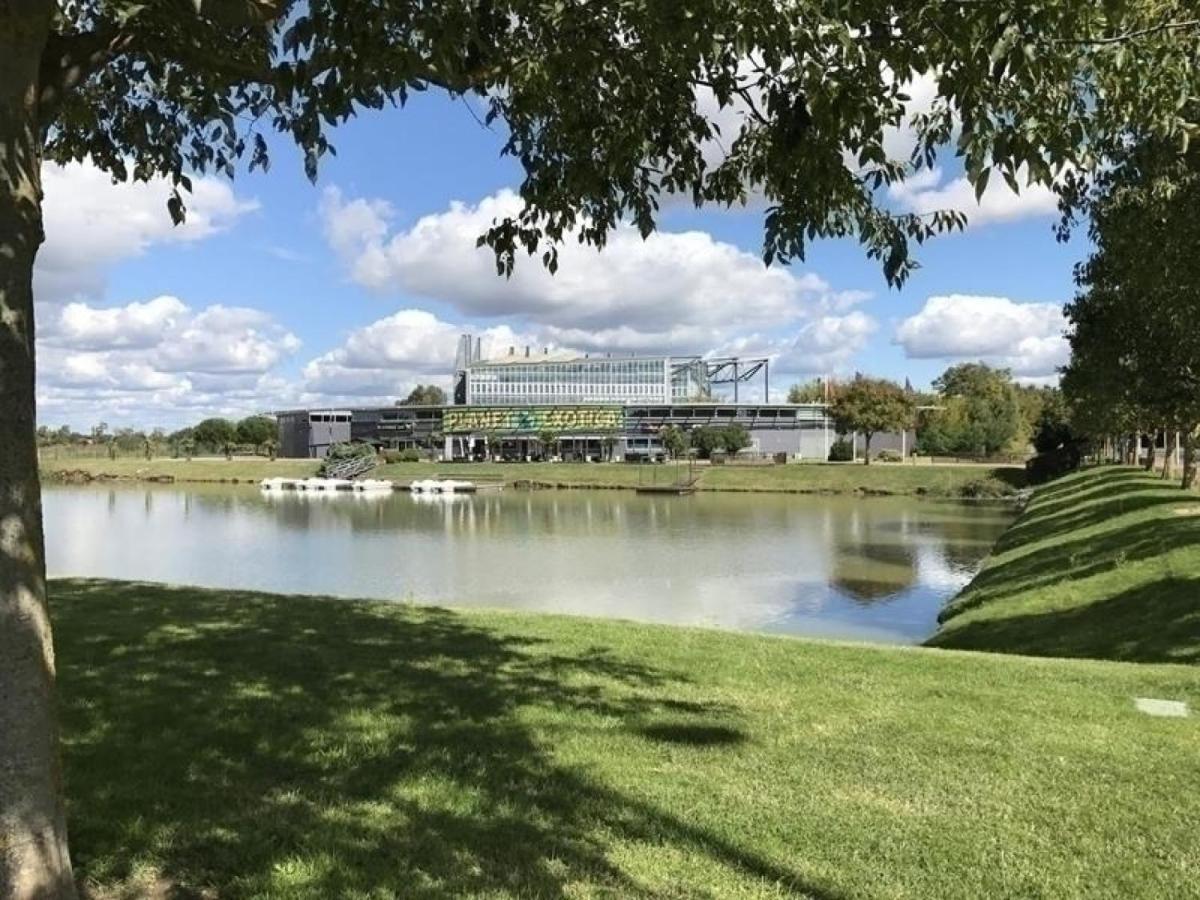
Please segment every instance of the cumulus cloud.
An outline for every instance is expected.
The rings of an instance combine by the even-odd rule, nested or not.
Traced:
[[[1069,355],[1061,306],[1054,303],[1019,303],[1007,298],[970,295],[931,296],[917,314],[902,321],[896,330],[895,339],[910,359],[983,359],[1012,369],[1017,376],[1032,380],[1053,379],[1058,366],[1064,365]]]
[[[340,346],[310,361],[303,369],[305,395],[315,399],[351,399],[360,403],[380,402],[389,403],[419,383],[432,382],[448,388],[459,335],[470,330],[481,338],[484,356],[501,355],[509,348],[535,341],[530,335],[518,335],[509,325],[480,330],[444,321],[422,309],[404,309],[350,333]]]
[[[978,202],[973,189],[965,176],[948,179],[941,167],[921,170],[906,180],[890,186],[888,190],[889,197],[904,210],[921,214],[948,209],[967,214],[969,226],[1016,221],[1022,219],[1052,215],[1057,209],[1057,198],[1053,191],[1043,185],[1028,185],[1018,194],[1013,192],[1002,178],[992,178]],[[1018,175],[1019,182],[1025,183],[1024,172]]]
[[[560,250],[560,269],[552,277],[536,259],[521,260],[511,280],[497,278],[491,250],[476,247],[476,239],[497,219],[517,214],[522,204],[516,193],[506,189],[473,205],[454,201],[444,212],[423,217],[407,229],[391,230],[391,210],[379,201],[347,200],[335,188],[326,191],[321,210],[327,238],[357,283],[379,292],[397,291],[446,303],[462,315],[479,317],[522,316],[552,328],[597,330],[626,328],[638,332],[661,332],[679,325],[722,327],[734,318],[749,326],[793,322],[834,293],[828,284],[814,273],[797,274],[783,267],[766,267],[757,256],[699,231],[654,233],[644,241],[633,227],[619,226],[603,251],[578,245],[570,235]]]
[[[97,298],[102,292],[107,269],[119,260],[140,255],[155,244],[196,242],[226,229],[240,217],[257,208],[256,202],[236,197],[228,182],[214,177],[193,177],[193,193],[186,199],[188,214],[186,223],[174,227],[165,205],[171,189],[167,179],[156,178],[146,182],[113,183],[110,176],[88,161],[63,165],[47,163],[42,170],[46,240],[39,252],[35,269],[35,295],[42,304]]]
[[[177,297],[164,296],[107,309],[76,302],[49,311],[39,338],[39,410],[42,421],[67,419],[81,424],[102,418],[177,423],[186,419],[188,410],[228,410],[243,413],[278,405],[296,391],[282,386],[274,370],[300,347],[300,340],[260,310],[216,305],[196,311]]]

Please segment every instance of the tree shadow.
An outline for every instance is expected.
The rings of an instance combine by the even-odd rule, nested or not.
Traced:
[[[1062,657],[1087,657],[1142,662],[1200,663],[1200,578],[1166,578],[1115,595],[1104,600],[1052,612],[973,621],[934,636],[927,642],[930,646]]]
[[[1181,516],[1147,522],[1141,521],[1097,535],[1055,543],[1043,548],[985,568],[964,592],[939,613],[938,622],[945,622],[969,610],[1001,601],[1007,597],[1067,581],[1077,581],[1139,561],[1159,556],[1180,548],[1195,547],[1200,543],[1200,532],[1194,517]],[[1131,505],[1124,512],[1168,502],[1176,504],[1187,503],[1189,498],[1178,495],[1173,498],[1154,498],[1143,506]],[[1000,546],[996,552],[1003,553],[1006,548]]]
[[[149,868],[179,891],[214,891],[221,896],[516,896],[563,897],[584,885],[601,893],[632,897],[660,895],[614,862],[609,846],[617,842],[673,845],[771,889],[820,898],[838,897],[831,888],[804,881],[790,866],[637,797],[626,795],[559,757],[544,735],[596,727],[636,733],[663,746],[660,752],[732,752],[747,739],[734,711],[719,703],[678,696],[690,683],[685,675],[644,665],[599,646],[571,655],[542,641],[476,625],[449,611],[337,600],[72,580],[52,586],[62,652],[61,691],[73,849],[80,877],[104,890]]]

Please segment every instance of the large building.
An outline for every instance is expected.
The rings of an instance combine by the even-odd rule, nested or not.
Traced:
[[[322,456],[333,442],[349,439],[394,449],[413,447],[439,450],[445,459],[525,459],[542,454],[545,436],[550,433],[561,456],[570,459],[629,459],[662,457],[662,429],[672,425],[686,430],[736,424],[749,431],[752,452],[824,460],[835,437],[824,404],[769,404],[769,360],[688,356],[630,356],[568,353],[512,347],[499,356],[483,358],[480,339],[464,334],[459,342],[454,375],[453,404],[442,407],[392,407],[331,410],[298,410],[279,413],[281,449],[289,456]],[[763,403],[747,402],[746,393],[756,392],[760,381]],[[715,387],[723,387],[730,396],[714,399]]]
[[[443,459],[525,459],[542,453],[541,441],[546,432],[554,434],[559,453],[564,459],[621,460],[656,458],[663,456],[662,431],[667,425],[687,430],[736,424],[746,428],[751,440],[750,453],[787,454],[790,458],[825,459],[836,435],[824,404],[772,404],[695,402],[668,404],[624,404],[602,403],[499,405],[400,406],[323,410],[295,410],[278,413],[281,450],[287,456],[322,457],[333,442],[349,440],[366,442],[382,449],[418,448],[438,451]]]
[[[589,355],[544,349],[533,353],[530,347],[509,347],[507,354],[487,359],[479,358],[479,341],[468,335],[462,335],[456,362],[454,397],[456,404],[486,406],[541,404],[644,403],[676,403],[709,396],[711,389],[710,366],[699,357]]]

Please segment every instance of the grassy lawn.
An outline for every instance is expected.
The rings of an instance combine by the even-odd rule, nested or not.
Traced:
[[[1039,489],[1023,514],[1000,540],[981,573],[943,614],[944,625],[929,643],[939,646],[1043,655],[1200,663],[1200,496],[1132,468],[1099,468],[1071,475]]]
[[[86,473],[91,476],[138,480],[167,477],[191,481],[258,480],[269,477],[308,477],[316,474],[319,461],[303,459],[283,459],[272,461],[264,457],[236,456],[230,460],[220,457],[184,459],[160,458],[149,460],[138,457],[119,458],[115,460],[84,458],[44,459],[39,466],[44,479],[57,480],[61,473]]]
[[[164,896],[317,898],[452,897],[1048,897],[1200,897],[1200,715],[1200,668],[1011,657],[824,643],[612,622],[92,581],[53,582],[73,857],[97,897],[157,888]],[[1151,718],[1133,709],[1139,696],[1185,700],[1194,711],[1188,718]]]
[[[825,493],[923,494],[934,496],[972,496],[995,497],[1011,494],[1024,483],[1024,470],[1018,467],[992,467],[972,465],[824,464],[815,463],[774,466],[697,466],[702,490]],[[677,478],[675,464],[640,467],[632,464],[540,463],[504,464],[479,463],[461,464],[398,463],[383,465],[374,471],[373,477],[402,481],[439,476],[536,483],[550,486],[631,488],[643,481],[671,482]],[[85,459],[43,460],[42,471],[53,481],[62,472],[86,472],[91,475],[135,479],[170,476],[178,480],[255,480],[272,476],[305,477],[316,473],[316,460],[277,460],[236,457],[232,459],[154,460],[134,459]],[[686,466],[677,470],[686,478]]]

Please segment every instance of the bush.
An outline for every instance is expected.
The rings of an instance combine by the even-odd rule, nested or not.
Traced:
[[[851,461],[854,456],[853,446],[850,440],[842,438],[838,438],[829,448],[828,461],[835,462],[844,462]]]
[[[894,463],[899,462],[903,462],[903,456],[899,451],[892,449],[879,450],[875,457],[877,461]]]

